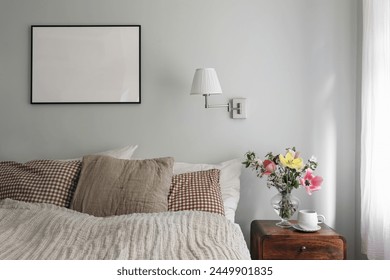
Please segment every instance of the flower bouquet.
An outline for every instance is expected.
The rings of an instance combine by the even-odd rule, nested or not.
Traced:
[[[291,223],[288,221],[297,210],[299,205],[299,200],[291,194],[292,190],[303,186],[309,195],[320,189],[323,179],[321,176],[315,176],[313,173],[318,164],[316,159],[313,155],[305,164],[299,153],[294,147],[286,149],[286,153],[284,154],[275,155],[271,152],[266,155],[264,160],[259,159],[254,152],[247,152],[245,155],[246,159],[243,163],[246,168],[250,168],[255,171],[258,177],[267,176],[267,188],[275,187],[279,193],[272,198],[271,203],[274,209],[281,219],[281,220],[277,225],[281,227],[290,227]]]

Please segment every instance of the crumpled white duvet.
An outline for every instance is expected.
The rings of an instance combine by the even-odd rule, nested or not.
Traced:
[[[92,216],[49,204],[19,202],[9,199],[5,199],[0,202],[0,259],[91,259],[95,260],[106,259],[160,259],[164,260],[175,259],[250,259],[249,252],[240,229],[221,215],[197,211],[168,212],[147,214],[134,214],[102,218]]]

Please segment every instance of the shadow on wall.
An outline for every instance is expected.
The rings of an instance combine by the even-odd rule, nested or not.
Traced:
[[[353,259],[355,254],[355,182],[355,124],[350,115],[354,115],[355,105],[348,95],[342,93],[337,81],[336,74],[329,74],[322,84],[319,88],[317,97],[314,104],[319,110],[313,110],[312,113],[313,118],[311,124],[311,128],[313,140],[312,145],[312,150],[315,151],[319,162],[319,167],[316,172],[322,175],[324,179],[323,186],[320,192],[312,195],[311,206],[319,212],[326,216],[326,223],[340,233],[347,239],[348,249],[348,258]]]
[[[321,88],[316,90],[316,94],[303,101],[304,108],[308,108],[307,115],[308,119],[304,129],[308,141],[304,147],[300,147],[304,160],[311,157],[311,152],[318,158],[319,166],[315,173],[322,176],[324,180],[322,188],[319,192],[315,192],[309,197],[303,188],[294,191],[294,195],[298,196],[301,201],[300,209],[313,209],[326,216],[326,223],[333,228],[347,239],[349,258],[354,258],[355,228],[355,188],[354,184],[355,176],[355,167],[353,158],[355,146],[354,135],[349,134],[354,131],[354,127],[348,127],[349,114],[354,109],[347,109],[342,107],[346,102],[339,102],[340,97],[337,91],[337,84],[336,75],[329,75],[327,79],[323,79]],[[266,178],[258,179],[251,170],[243,168],[241,179],[241,195],[236,217],[236,222],[240,224],[249,247],[250,239],[250,224],[252,220],[267,219],[278,219],[270,204],[271,197],[276,194],[276,190],[266,188]],[[297,213],[292,218],[297,219]],[[348,143],[349,139],[353,142]]]

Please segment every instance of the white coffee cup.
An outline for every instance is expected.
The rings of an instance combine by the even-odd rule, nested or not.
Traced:
[[[316,211],[312,210],[299,210],[298,215],[298,224],[302,229],[307,230],[314,230],[318,229],[318,224],[324,223],[326,218],[322,215],[318,215]]]

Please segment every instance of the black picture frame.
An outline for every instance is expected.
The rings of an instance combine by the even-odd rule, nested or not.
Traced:
[[[141,104],[141,25],[31,25],[31,104]]]

